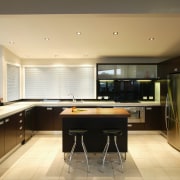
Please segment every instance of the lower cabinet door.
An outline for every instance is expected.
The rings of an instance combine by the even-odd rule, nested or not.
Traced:
[[[163,119],[162,116],[162,110],[160,106],[153,106],[149,107],[146,107],[145,110],[145,129],[148,130],[162,130],[163,123],[162,120]]]
[[[61,131],[62,129],[62,119],[60,118],[60,114],[63,110],[63,108],[61,107],[54,107],[53,113],[54,115],[54,130],[57,131]]]
[[[47,131],[62,130],[62,122],[59,115],[62,110],[62,108],[60,107],[36,107],[35,110],[35,119],[36,117],[35,124],[35,130],[42,131]]]
[[[136,130],[144,130],[145,128],[145,123],[128,123],[128,130],[133,130],[131,131]]]
[[[4,121],[2,120],[0,120],[0,158],[5,154],[5,150],[4,143],[5,142],[4,139],[4,132],[5,130],[4,125]]]
[[[9,152],[12,149],[16,146],[16,122],[13,118],[10,117],[6,118],[5,118],[4,122],[5,120],[5,153]]]
[[[53,130],[54,123],[53,112],[53,107],[36,107],[35,112],[36,119],[35,124],[35,130],[42,131],[49,131]]]

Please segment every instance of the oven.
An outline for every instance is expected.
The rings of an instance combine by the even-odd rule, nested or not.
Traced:
[[[123,108],[125,109],[130,113],[130,117],[128,117],[128,123],[144,123],[145,121],[145,108],[143,107],[120,107],[118,108]]]

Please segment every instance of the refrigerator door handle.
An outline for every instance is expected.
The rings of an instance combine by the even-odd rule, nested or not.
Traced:
[[[165,121],[167,131],[168,129],[168,122],[169,114],[168,116],[169,103],[169,98],[168,93],[166,97],[165,111]]]

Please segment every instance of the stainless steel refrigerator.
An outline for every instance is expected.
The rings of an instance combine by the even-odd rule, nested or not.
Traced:
[[[180,72],[178,75],[178,73],[176,74],[170,74],[168,77],[168,92],[166,100],[166,105],[165,114],[167,133],[167,139],[168,143],[178,150],[180,151]]]

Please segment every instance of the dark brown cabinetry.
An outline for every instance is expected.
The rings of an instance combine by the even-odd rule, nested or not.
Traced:
[[[5,153],[5,148],[4,143],[5,145],[4,141],[4,137],[5,129],[4,124],[4,120],[0,120],[0,159]]]
[[[43,107],[39,106],[41,107],[35,107],[35,130],[40,131],[57,131],[62,130],[62,121],[60,118],[60,112],[62,112],[63,108],[64,107]],[[146,107],[145,118],[145,122],[138,123],[132,122],[134,123],[128,122],[128,130],[161,130],[162,126],[161,111],[163,109],[159,106],[153,106],[151,107]],[[79,108],[81,108],[80,105]]]
[[[95,115],[91,117],[91,114],[87,114],[87,117],[85,114],[82,119],[75,116],[66,117],[62,117],[63,121],[63,152],[70,152],[71,149],[73,144],[73,137],[68,135],[68,130],[71,129],[75,129],[80,128],[89,130],[88,131],[85,135],[85,139],[84,139],[88,152],[102,152],[103,149],[106,142],[106,137],[102,132],[103,129],[113,129],[119,127],[121,127],[122,133],[122,135],[117,138],[117,144],[119,148],[120,152],[127,152],[127,118],[123,117],[121,117],[105,116],[99,117]],[[112,146],[112,144],[110,144],[109,149],[110,152],[116,152],[115,146]],[[76,150],[74,151],[81,152],[82,150],[81,145],[80,147],[78,142]]]
[[[131,130],[133,131],[134,130],[145,130],[145,123],[128,123],[128,130],[132,131]]]
[[[33,108],[26,109],[25,112],[24,127],[25,125],[25,141],[29,140],[32,136],[33,135],[34,125],[35,116],[34,115],[34,108],[32,107]]]
[[[9,116],[5,118],[0,121],[0,147],[1,145],[0,152],[0,157],[1,157],[7,153],[11,150],[17,145],[23,142],[24,140],[24,113],[22,112],[18,113],[17,113],[11,116]]]
[[[16,132],[17,130],[16,121],[14,117],[15,117],[14,115],[12,116],[10,116],[4,119],[5,125],[5,153],[9,152],[12,149],[16,146],[16,136],[17,132]]]
[[[36,121],[35,122],[35,130],[42,131],[47,131],[58,130],[62,130],[62,123],[59,116],[60,112],[62,111],[62,107],[36,107],[35,110]]]
[[[61,107],[55,107],[53,108],[54,118],[54,130],[58,130],[56,131],[61,130],[62,130],[62,121],[60,117],[60,112],[64,111],[63,110],[63,108]]]
[[[162,130],[162,117],[161,106],[148,106],[150,107],[146,107],[145,110],[145,130]]]
[[[160,106],[148,106],[143,108],[145,108],[144,119],[144,121],[138,122],[130,122],[129,120],[128,125],[128,129],[129,131],[138,130],[162,130],[163,128],[162,111],[162,107]]]
[[[24,136],[25,138],[24,131],[24,112],[21,112],[14,115],[14,116],[16,123],[17,130],[16,133],[16,144],[23,143],[24,141]]]
[[[51,107],[36,107],[35,110],[36,121],[35,122],[35,130],[52,130],[53,128],[53,108]]]
[[[158,77],[161,79],[166,79],[168,74],[173,73],[175,73],[180,72],[180,57],[176,57],[178,58],[171,59],[163,62],[158,65]]]

